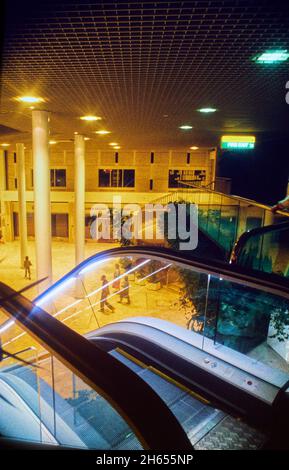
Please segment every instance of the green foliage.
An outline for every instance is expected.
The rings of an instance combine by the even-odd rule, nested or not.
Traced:
[[[280,342],[285,341],[289,339],[289,312],[288,303],[280,299],[278,303],[274,307],[271,316],[271,326],[274,328],[275,332],[274,334],[270,335],[270,338],[276,338]]]

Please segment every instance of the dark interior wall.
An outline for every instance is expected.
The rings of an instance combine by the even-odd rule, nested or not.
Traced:
[[[232,179],[231,193],[256,200],[270,205],[283,198],[286,194],[287,184],[289,177],[289,129],[288,136],[280,135],[257,137],[257,142],[254,150],[244,151],[219,151],[217,169],[217,176],[228,177]]]

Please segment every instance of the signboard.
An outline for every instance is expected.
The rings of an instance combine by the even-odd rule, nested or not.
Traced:
[[[255,146],[255,140],[256,142],[255,136],[241,135],[225,135],[221,137],[221,148],[223,149],[238,150],[246,150],[253,149]]]

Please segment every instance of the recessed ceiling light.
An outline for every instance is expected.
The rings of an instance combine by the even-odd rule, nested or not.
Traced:
[[[271,64],[285,61],[289,58],[289,54],[287,50],[270,50],[272,51],[267,51],[258,56],[254,57],[253,60],[260,63],[264,63]]]
[[[114,146],[113,147],[118,145],[118,143],[114,142],[109,143],[110,146]]]
[[[100,135],[106,135],[111,133],[110,131],[106,130],[99,130],[94,132],[97,134]]]
[[[53,140],[50,140],[49,143],[51,145],[57,144],[57,141]]]
[[[16,98],[17,101],[25,103],[39,103],[44,102],[44,99],[40,97],[32,96],[21,96]]]
[[[84,121],[98,121],[102,119],[100,116],[90,115],[84,115],[86,116],[81,116],[80,119]]]
[[[11,145],[8,143],[2,143],[1,146],[4,147],[8,147]]]
[[[206,107],[198,109],[199,112],[204,113],[213,113],[217,111],[217,110],[218,109],[209,107]]]
[[[77,133],[75,130],[74,135],[78,135],[78,131]]]
[[[200,148],[197,146],[193,146],[189,148],[192,150],[197,150]]]
[[[183,130],[191,130],[193,127],[190,125],[181,125],[179,128]]]
[[[85,141],[89,141],[91,139],[88,137],[84,137],[84,138]]]
[[[118,146],[114,146],[113,148],[118,150],[119,149],[122,147]]]

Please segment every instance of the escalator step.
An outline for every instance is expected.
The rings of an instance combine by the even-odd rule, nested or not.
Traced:
[[[169,406],[177,401],[187,393],[172,383],[169,382],[160,376],[153,372],[147,369],[143,369],[139,374],[143,379],[146,382],[155,390],[157,394],[161,396],[165,403]]]
[[[144,369],[140,366],[140,365],[133,361],[132,361],[129,359],[127,357],[116,350],[113,350],[109,353],[113,356],[128,367],[135,372],[138,373]]]
[[[229,416],[228,416],[195,445],[195,449],[200,450],[255,450],[261,448],[261,447],[265,440],[265,436],[261,433],[248,425]]]

